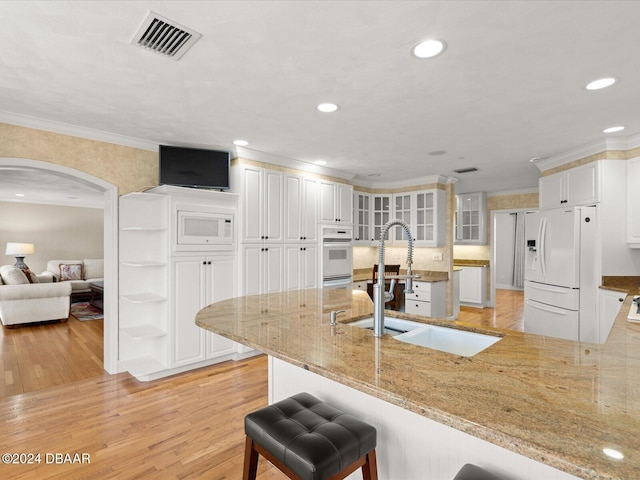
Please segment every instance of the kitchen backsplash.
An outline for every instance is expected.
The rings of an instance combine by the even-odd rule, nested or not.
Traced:
[[[415,270],[447,271],[451,260],[448,256],[447,249],[440,248],[414,247],[414,262],[412,266]],[[378,247],[354,246],[353,251],[353,257],[354,269],[372,268],[373,265],[378,263],[379,257],[379,252]],[[385,264],[400,264],[402,269],[406,268],[407,252],[407,247],[401,247],[385,246]],[[439,261],[433,260],[433,254],[442,254],[443,260]]]

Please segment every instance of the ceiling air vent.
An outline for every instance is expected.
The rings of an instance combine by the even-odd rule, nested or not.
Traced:
[[[453,172],[460,174],[473,172],[478,170],[478,169],[474,167],[469,167],[471,168],[465,168],[453,170]]]
[[[186,52],[202,35],[194,31],[184,27],[153,12],[149,12],[147,16],[133,38],[131,43],[154,51],[178,61]]]

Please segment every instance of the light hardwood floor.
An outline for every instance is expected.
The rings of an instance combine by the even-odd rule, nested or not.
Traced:
[[[0,433],[0,453],[41,453],[41,463],[28,465],[0,465],[0,478],[33,479],[198,479],[241,479],[244,443],[243,419],[246,414],[267,404],[267,369],[265,356],[238,362],[229,362],[151,382],[139,382],[127,374],[107,375],[102,371],[102,334],[100,321],[80,322],[72,318],[65,324],[51,324],[10,329],[2,328],[0,359],[4,381],[0,383],[0,417],[3,427]],[[460,320],[480,326],[522,329],[522,292],[498,291],[496,309],[461,308]],[[58,465],[46,463],[46,453],[88,454],[91,463]],[[258,471],[259,480],[275,480],[287,478],[261,459]]]

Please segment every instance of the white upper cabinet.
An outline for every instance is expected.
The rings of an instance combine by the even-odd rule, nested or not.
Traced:
[[[434,189],[414,193],[414,210],[412,230],[414,237],[414,244],[420,246],[443,246],[446,242],[446,191],[439,189]]]
[[[541,177],[539,180],[539,208],[542,210],[571,206],[586,205],[599,202],[599,162],[593,162],[588,164],[573,168],[553,174]]]
[[[286,174],[284,179],[285,189],[284,230],[284,238],[285,242],[290,243],[311,242],[316,240],[317,236],[317,232],[318,214],[317,210],[318,200],[318,182],[314,179],[290,174]]]
[[[414,222],[411,221],[416,217],[413,214],[413,206],[415,206],[415,194],[409,193],[398,193],[393,195],[393,200],[394,212],[393,219],[404,221],[410,229],[412,234],[415,235],[415,228],[412,228]],[[393,229],[393,242],[398,242],[407,241],[408,237],[405,230],[400,226],[395,226]]]
[[[350,185],[326,181],[319,181],[319,187],[320,191],[319,220],[322,223],[344,223],[349,224],[353,223],[353,187]]]
[[[283,173],[246,165],[240,167],[239,181],[241,185],[242,221],[242,233],[241,237],[243,242],[261,242],[276,243],[283,242],[284,234],[283,219],[284,185]]]
[[[455,239],[454,244],[470,244],[483,245],[487,243],[487,235],[486,231],[487,227],[486,202],[486,194],[483,192],[464,194],[456,195]]]
[[[627,161],[627,241],[630,248],[640,248],[640,207],[640,189],[637,187],[640,182],[640,157]]]
[[[371,224],[371,196],[367,193],[356,191],[354,193],[354,244],[370,244],[373,238]]]
[[[379,241],[381,234],[382,226],[390,220],[391,220],[391,213],[392,195],[388,194],[371,194],[372,212],[372,219],[371,223],[373,228],[373,239],[375,242]],[[389,241],[389,231],[385,237],[385,241]]]

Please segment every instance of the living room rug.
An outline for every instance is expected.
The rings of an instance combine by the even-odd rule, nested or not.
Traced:
[[[99,319],[103,319],[104,315],[102,310],[93,306],[88,302],[80,302],[76,303],[71,303],[71,314],[77,319],[81,321],[95,320]]]

